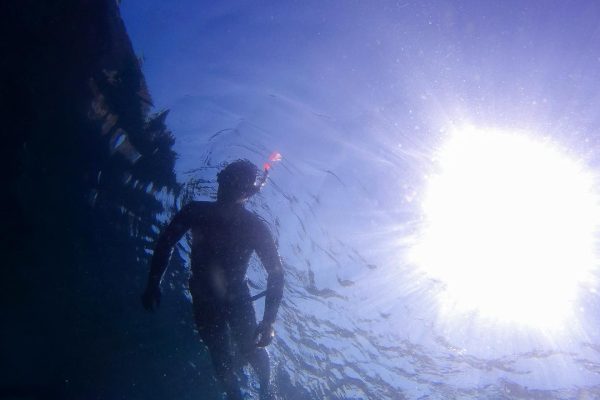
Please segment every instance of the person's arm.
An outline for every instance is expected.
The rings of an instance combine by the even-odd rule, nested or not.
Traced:
[[[166,270],[171,253],[173,247],[181,238],[186,231],[190,229],[192,216],[191,213],[192,206],[189,204],[182,208],[158,237],[152,258],[148,280],[146,289],[142,297],[143,306],[148,310],[153,310],[157,308],[160,302],[160,283]]]
[[[262,347],[267,345],[271,342],[273,334],[273,330],[272,326],[275,320],[282,297],[284,284],[284,274],[280,258],[273,238],[268,228],[264,222],[259,221],[257,229],[257,240],[256,251],[264,267],[268,274],[266,295],[264,313],[263,319],[259,326],[259,332],[256,333],[260,336],[257,346]]]

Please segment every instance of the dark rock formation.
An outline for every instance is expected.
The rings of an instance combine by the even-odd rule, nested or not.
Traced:
[[[149,246],[157,233],[166,201],[174,199],[179,189],[173,169],[176,156],[172,149],[174,138],[165,125],[166,112],[150,115],[151,100],[137,59],[114,0],[22,0],[4,2],[1,6],[0,108],[2,112],[3,214],[3,258],[0,282],[0,317],[3,335],[0,344],[0,398],[154,399],[198,397],[198,366],[190,367],[188,362],[200,349],[191,327],[175,329],[183,320],[191,321],[184,296],[168,296],[159,316],[144,315],[138,300],[147,272]]]

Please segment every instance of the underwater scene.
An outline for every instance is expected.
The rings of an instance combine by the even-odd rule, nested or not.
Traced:
[[[3,23],[0,89],[5,165],[3,244],[5,256],[1,281],[0,399],[31,400],[353,399],[396,400],[486,399],[591,400],[600,398],[600,1],[437,0],[362,1],[22,0],[0,4]]]

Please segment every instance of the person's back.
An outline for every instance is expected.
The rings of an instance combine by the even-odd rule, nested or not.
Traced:
[[[219,189],[217,202],[191,202],[180,211],[161,234],[156,246],[146,291],[142,299],[146,309],[154,309],[160,301],[159,283],[165,271],[171,249],[186,231],[192,230],[192,274],[189,287],[193,298],[194,314],[200,336],[209,349],[217,376],[231,400],[241,398],[238,384],[232,366],[231,353],[227,327],[242,353],[258,373],[263,397],[268,398],[269,374],[269,360],[264,346],[269,344],[273,336],[273,325],[283,291],[283,272],[274,242],[265,222],[242,206],[244,201],[257,191],[255,183],[257,172],[256,167],[247,161],[238,161],[231,164],[219,174]],[[268,280],[263,321],[257,325],[250,294],[245,278],[249,259],[253,251],[257,253],[269,275]]]
[[[239,204],[227,205],[211,202],[192,202],[189,207],[189,212],[191,220],[192,242],[192,253],[191,257],[192,271],[192,280],[208,284],[207,288],[216,298],[225,300],[236,295],[235,289],[244,282],[249,259],[253,251],[261,247],[258,238],[269,239],[265,237],[265,228],[259,225],[264,223],[256,215],[249,212]]]

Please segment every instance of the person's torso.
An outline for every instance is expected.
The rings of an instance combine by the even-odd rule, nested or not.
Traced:
[[[254,250],[256,216],[240,206],[234,207],[222,207],[218,203],[204,202],[195,202],[192,224],[192,252],[191,256],[192,274],[190,281],[190,289],[193,295],[209,299],[232,300],[246,292],[245,276],[251,254]]]

